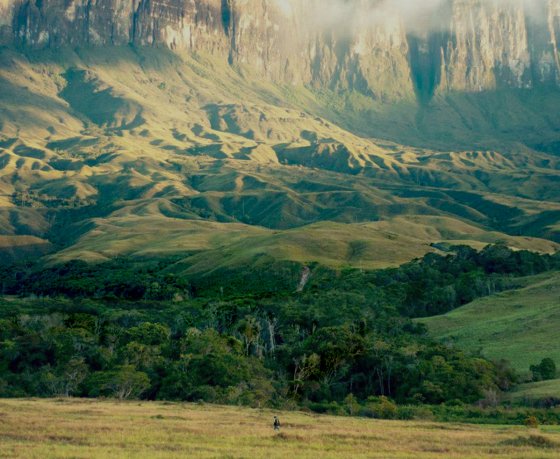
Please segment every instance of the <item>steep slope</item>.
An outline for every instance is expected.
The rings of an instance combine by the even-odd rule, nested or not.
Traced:
[[[338,1],[188,0],[126,2],[109,0],[88,3],[54,0],[38,2],[3,0],[0,7],[0,119],[0,233],[20,248],[9,257],[63,250],[55,259],[81,257],[96,260],[123,253],[141,256],[176,253],[201,257],[200,250],[233,264],[252,258],[246,253],[334,265],[355,264],[366,267],[391,265],[434,249],[429,244],[456,241],[477,245],[503,239],[519,248],[554,251],[560,241],[560,160],[556,150],[560,142],[558,41],[560,5],[557,0],[538,2],[540,10],[526,11],[520,2],[442,1],[436,9],[404,11],[366,0],[343,5]],[[324,238],[325,247],[308,244],[315,238]],[[389,244],[383,224],[395,239]],[[194,258],[187,266],[202,265]]]
[[[168,2],[142,1],[135,3],[111,0],[85,4],[74,0],[24,1],[4,0],[2,4],[4,41],[28,48],[40,49],[64,46],[164,45],[179,52],[209,53],[226,59],[232,64],[244,64],[274,80],[289,83],[312,83],[324,86],[333,85],[377,96],[405,97],[415,89],[425,97],[441,90],[476,92],[504,87],[523,88],[560,83],[560,61],[558,57],[560,2],[556,0],[537,0],[528,5],[521,0],[498,2],[476,0],[431,2],[431,6],[385,4],[372,0],[360,0],[350,3],[333,0],[172,0]]]
[[[446,217],[398,217],[378,222],[349,224],[327,221],[281,231],[235,223],[219,223],[202,220],[187,220],[149,214],[140,216],[130,215],[122,217],[114,215],[106,219],[94,219],[92,228],[73,245],[57,254],[56,259],[62,261],[81,259],[92,261],[103,261],[119,255],[124,255],[143,258],[183,254],[184,258],[175,269],[184,272],[202,274],[220,268],[231,269],[266,261],[294,261],[302,264],[317,263],[336,268],[351,266],[367,269],[377,269],[390,266],[394,267],[430,252],[440,252],[436,247],[443,248],[447,245],[467,244],[480,249],[488,244],[503,240],[512,247],[550,253],[556,252],[560,246],[550,241],[533,238],[508,236],[502,233],[486,231],[458,220]]]

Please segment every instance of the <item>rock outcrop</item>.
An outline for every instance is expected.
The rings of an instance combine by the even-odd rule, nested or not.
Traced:
[[[412,17],[377,0],[177,0],[0,0],[0,39],[3,43],[31,49],[67,46],[108,46],[134,44],[140,46],[165,46],[177,52],[206,53],[225,59],[231,65],[247,66],[274,81],[292,84],[309,84],[321,87],[353,89],[376,98],[393,100],[416,95],[427,101],[437,92],[454,91],[478,92],[500,88],[530,88],[536,85],[560,85],[560,0],[536,0],[528,3],[521,0],[443,0],[433,8],[415,11]]]

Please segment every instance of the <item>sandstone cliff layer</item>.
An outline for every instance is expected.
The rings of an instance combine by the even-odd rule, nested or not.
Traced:
[[[28,0],[0,0],[0,39],[2,43],[30,49],[54,48],[64,46],[112,46],[116,45],[165,46],[177,52],[204,53],[222,58],[232,65],[244,65],[275,81],[293,84],[311,84],[321,87],[353,89],[380,99],[396,99],[416,95],[425,100],[442,91],[484,91],[501,87],[530,88],[541,84],[560,86],[560,0],[536,0],[528,3],[522,0],[443,0],[436,6],[406,14],[401,9],[387,7],[392,3],[377,0]]]

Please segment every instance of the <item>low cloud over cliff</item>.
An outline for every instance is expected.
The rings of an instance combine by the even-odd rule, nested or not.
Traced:
[[[453,2],[448,0],[309,0],[309,4],[315,2],[313,11],[307,18],[310,27],[325,31],[333,31],[350,30],[363,24],[373,25],[377,24],[386,26],[394,22],[403,23],[408,31],[412,33],[422,33],[448,29],[451,25]],[[547,0],[473,0],[473,6],[485,8],[523,8],[531,19],[545,18],[545,8]],[[301,0],[274,0],[278,8],[286,15],[291,15],[300,13],[299,7]],[[477,8],[471,8],[472,20],[476,21]]]

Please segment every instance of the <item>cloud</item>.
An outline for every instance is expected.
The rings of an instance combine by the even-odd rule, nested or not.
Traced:
[[[275,2],[277,6],[283,14],[288,15],[292,14],[293,11],[292,8],[291,0],[275,0]]]
[[[402,23],[409,33],[418,33],[444,29],[451,25],[451,8],[454,3],[464,4],[465,0],[273,0],[281,12],[286,15],[297,14],[305,14],[305,20],[311,29],[316,29],[324,31],[342,31],[361,26],[372,26],[390,24],[397,22]],[[541,17],[545,6],[549,0],[471,0],[473,10],[482,7],[493,8],[523,7],[531,17],[536,18]]]

